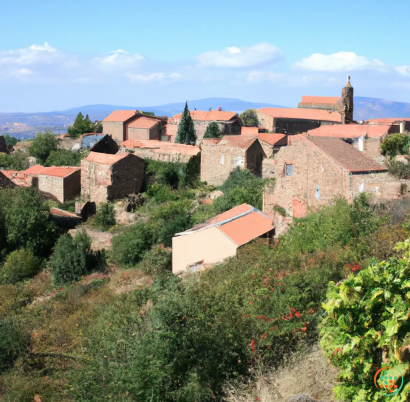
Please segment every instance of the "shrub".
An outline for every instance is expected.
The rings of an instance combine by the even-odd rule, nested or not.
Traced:
[[[144,274],[151,275],[163,275],[168,273],[172,271],[172,256],[171,249],[169,249],[163,245],[154,245],[150,250],[145,253],[143,258],[138,267]]]
[[[37,133],[35,139],[33,140],[29,149],[29,155],[36,157],[41,164],[44,164],[52,151],[57,151],[57,137],[51,131],[47,131],[43,134],[41,133]]]
[[[15,137],[11,136],[7,134],[3,137],[5,137],[5,139],[7,146],[14,146],[20,141]]]
[[[60,150],[55,150],[51,151],[44,165],[47,166],[81,166],[81,161],[84,157],[82,153],[69,150],[62,150],[58,149]]]
[[[393,396],[392,401],[406,400],[410,394],[410,386],[408,382],[410,355],[408,351],[410,327],[408,320],[410,306],[408,289],[410,285],[408,278],[410,274],[410,240],[398,244],[397,249],[404,251],[404,259],[393,258],[371,265],[357,274],[352,273],[340,286],[330,282],[327,297],[328,301],[324,305],[327,315],[321,328],[321,346],[332,364],[340,368],[339,383],[335,389],[337,399],[354,401],[375,400],[381,395],[373,383],[373,377],[380,368],[387,366],[399,369],[406,378],[404,382],[406,385],[400,395]]]
[[[77,234],[74,239],[68,234],[64,234],[59,238],[49,261],[49,265],[53,279],[53,282],[57,285],[61,285],[72,282],[78,281],[83,276],[93,271],[104,269],[105,257],[104,252],[91,252],[91,239],[84,230]]]
[[[247,127],[255,127],[259,126],[259,123],[256,110],[254,109],[249,109],[240,114],[240,117],[243,125]]]
[[[381,145],[381,149],[383,154],[388,156],[393,157],[397,155],[406,155],[409,153],[410,143],[410,137],[409,133],[395,133],[387,136],[383,141]]]
[[[18,282],[25,279],[30,278],[36,275],[40,270],[41,264],[41,260],[36,257],[31,253],[24,249],[20,249],[14,251],[8,255],[3,267],[0,271],[1,277],[1,282],[10,284]]]
[[[0,318],[0,373],[1,373],[10,368],[21,353],[24,352],[27,347],[28,342],[15,318]]]
[[[400,179],[409,179],[410,177],[410,165],[399,161],[391,161],[389,164],[388,169],[389,173],[394,176]]]
[[[87,114],[85,118],[81,112],[80,111],[77,115],[75,120],[72,126],[70,126],[69,125],[68,132],[72,138],[77,138],[81,136],[82,134],[95,132],[95,128],[94,124],[90,121],[88,114]]]
[[[116,225],[116,223],[113,204],[107,203],[100,203],[98,207],[97,212],[94,218],[93,224],[94,226],[103,230],[107,230]]]
[[[222,137],[222,133],[217,122],[212,122],[210,123],[209,123],[205,131],[203,139],[204,138],[220,138]]]
[[[146,170],[146,185],[148,186],[154,183],[161,184],[169,186],[174,189],[178,188],[180,177],[180,173],[183,173],[184,163],[175,163],[163,162],[148,160]]]
[[[27,169],[29,166],[27,155],[23,152],[19,150],[10,154],[0,154],[0,168],[7,170],[14,170],[21,171]]]

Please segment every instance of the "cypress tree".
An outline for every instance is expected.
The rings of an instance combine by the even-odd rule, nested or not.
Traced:
[[[186,103],[178,129],[177,134],[175,141],[177,143],[192,145],[194,145],[196,141],[196,134],[193,121],[189,111],[187,101]]]

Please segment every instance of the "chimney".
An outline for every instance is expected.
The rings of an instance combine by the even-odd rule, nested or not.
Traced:
[[[218,107],[218,111],[221,111],[221,107]]]
[[[400,122],[400,133],[404,133],[405,131],[405,121],[401,121],[403,122]]]

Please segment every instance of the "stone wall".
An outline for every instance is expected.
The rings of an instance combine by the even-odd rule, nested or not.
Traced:
[[[244,167],[252,171],[257,177],[262,177],[262,166],[263,160],[267,157],[259,141],[255,141],[246,151],[245,163]]]
[[[267,114],[263,113],[258,110],[257,111],[257,116],[261,127],[264,128],[268,130],[268,132],[274,132],[274,118],[271,116]]]
[[[267,158],[263,160],[262,165],[262,178],[274,178],[275,167],[275,163],[274,159],[269,159]]]
[[[128,134],[127,139],[142,140],[159,140],[160,135],[159,130],[159,124],[151,128],[146,128],[128,127]]]
[[[173,153],[159,152],[153,149],[149,148],[135,148],[131,150],[122,147],[121,152],[130,152],[135,155],[136,155],[145,160],[146,159],[158,161],[178,163],[179,162],[183,163],[187,163],[191,159],[192,155],[183,154],[179,153]]]
[[[81,193],[81,170],[79,170],[64,178],[64,201],[72,199]]]
[[[64,203],[64,178],[47,175],[38,175],[38,189],[43,192],[52,196],[61,203]]]
[[[363,140],[363,153],[373,158],[380,158],[381,156],[381,151],[380,147],[382,140],[382,138],[368,138]],[[360,139],[356,138],[353,141],[352,146],[356,149],[360,150],[359,147],[359,140]]]
[[[321,123],[320,121],[314,120],[289,119],[282,118],[274,118],[274,127],[273,132],[278,133],[285,133],[291,135],[306,132],[313,129],[320,127]]]
[[[103,120],[103,133],[111,135],[113,139],[117,142],[122,143],[125,139],[125,130],[124,123],[122,122],[104,122]]]
[[[83,160],[81,163],[81,194],[85,201],[95,202],[97,204],[107,201],[108,195],[107,187],[111,184],[112,166]]]
[[[11,187],[9,188],[15,187],[15,183],[14,183],[0,171],[0,188],[2,188]]]

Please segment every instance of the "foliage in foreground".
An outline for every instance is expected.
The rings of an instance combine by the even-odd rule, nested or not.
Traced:
[[[390,161],[388,169],[390,174],[400,179],[409,179],[410,177],[410,164],[408,164],[398,161]]]
[[[57,150],[57,139],[56,135],[49,131],[47,131],[43,134],[38,132],[33,140],[29,149],[29,154],[37,159],[37,162],[44,165],[51,152]]]
[[[20,249],[14,251],[8,255],[5,262],[3,266],[0,270],[0,283],[16,283],[22,280],[33,277],[40,271],[41,265],[41,260],[28,251],[24,249]]]
[[[383,154],[388,156],[393,157],[397,155],[408,155],[410,146],[410,137],[409,133],[395,133],[387,136],[383,141],[381,145],[381,149]]]
[[[29,166],[28,159],[26,154],[20,150],[16,151],[11,154],[0,154],[0,168],[4,169],[5,170],[15,170],[19,171],[26,170]]]
[[[259,121],[257,115],[256,109],[249,109],[240,114],[240,116],[242,123],[245,127],[258,127],[259,125]]]
[[[405,251],[403,258],[392,258],[378,263],[374,263],[357,274],[352,274],[340,284],[330,283],[327,297],[328,301],[323,305],[327,313],[321,331],[321,345],[330,361],[340,369],[339,382],[335,389],[337,399],[358,402],[373,400],[383,400],[384,396],[374,387],[373,378],[380,368],[388,366],[398,369],[405,378],[403,391],[388,400],[395,401],[406,401],[410,394],[410,385],[408,378],[410,367],[410,354],[408,349],[410,342],[410,302],[410,238],[404,242],[399,243],[395,249]],[[401,384],[401,378],[399,378],[395,384]],[[353,272],[360,268],[356,265]]]
[[[83,150],[79,152],[68,150],[58,149],[60,150],[55,150],[51,151],[45,162],[44,166],[81,166],[81,160],[85,157],[87,152],[83,152]]]
[[[209,123],[205,131],[203,139],[204,138],[220,138],[222,137],[222,133],[217,122],[212,122],[210,123]]]
[[[0,318],[0,374],[4,371],[12,366],[14,362],[17,358],[27,347],[27,340],[24,335],[16,319],[12,318]]]
[[[112,227],[116,225],[115,215],[114,210],[114,205],[110,203],[100,203],[97,210],[96,214],[93,218],[93,226],[102,230],[108,231]]]

